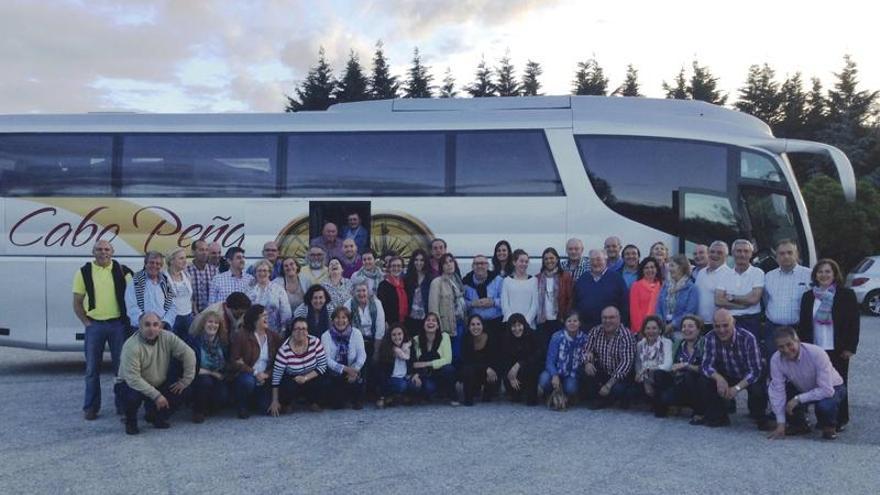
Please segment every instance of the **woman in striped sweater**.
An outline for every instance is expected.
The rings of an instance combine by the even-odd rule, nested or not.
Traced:
[[[269,410],[270,414],[277,417],[283,409],[288,411],[298,399],[304,398],[312,411],[320,411],[319,401],[323,382],[323,376],[327,368],[327,361],[324,348],[319,338],[309,335],[308,321],[301,317],[293,320],[291,335],[279,349],[275,357],[272,378],[272,400]]]

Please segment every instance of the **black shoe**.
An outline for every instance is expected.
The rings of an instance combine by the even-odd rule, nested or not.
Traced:
[[[841,424],[837,426],[835,430],[839,433],[845,431],[846,427],[847,429],[847,424]]]
[[[84,410],[84,419],[88,421],[92,421],[97,419],[98,415],[96,410],[92,409],[86,409],[88,410]]]
[[[250,416],[250,411],[246,408],[239,408],[237,413],[237,417],[240,419],[248,419]]]
[[[136,435],[140,433],[140,431],[138,427],[136,422],[132,422],[128,421],[125,424],[125,431],[127,435]]]
[[[705,417],[701,417],[693,416],[689,421],[690,426],[691,425],[700,426],[705,425],[706,422]]]
[[[599,410],[604,409],[608,407],[608,405],[607,401],[600,399],[599,400],[595,400],[591,402],[586,406],[590,410]]]
[[[724,418],[715,420],[705,420],[704,425],[713,428],[730,426],[731,422],[729,416]]]
[[[156,419],[153,423],[154,428],[161,429],[166,429],[170,428],[170,424],[167,420]]]
[[[361,401],[357,401],[352,404],[352,409],[355,410],[362,410],[363,408],[363,404]]]
[[[195,412],[192,415],[192,422],[198,424],[202,424],[205,420],[205,415],[201,413]]]
[[[156,415],[155,411],[146,411],[144,415],[144,420],[149,423],[155,423],[156,419]]]
[[[787,425],[785,430],[786,436],[796,436],[809,434],[812,431],[809,425],[805,423],[800,424],[791,424]]]
[[[771,420],[762,419],[757,421],[757,427],[759,431],[773,431],[776,427],[776,422]]]
[[[537,401],[536,399],[529,399],[526,401],[526,405],[529,406],[536,406],[538,402]]]
[[[468,406],[469,407],[474,406],[474,401],[472,400],[465,400],[463,403],[464,406]]]

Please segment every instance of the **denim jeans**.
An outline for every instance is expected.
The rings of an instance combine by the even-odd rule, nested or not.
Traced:
[[[220,409],[226,405],[228,401],[228,390],[227,383],[222,380],[210,375],[200,374],[196,376],[192,385],[193,393],[193,411],[204,414],[211,411],[215,411]]]
[[[417,393],[419,389],[413,382],[405,377],[395,378],[397,377],[388,377],[383,384],[382,391],[383,396],[387,397],[397,395],[402,395],[406,394],[411,395]]]
[[[424,397],[428,399],[433,399],[439,391],[444,394],[447,398],[453,399],[455,396],[455,368],[451,365],[446,365],[441,368],[420,374],[420,378],[422,383],[421,392]]]
[[[267,379],[262,385],[257,385],[256,377],[252,373],[242,372],[236,378],[233,385],[234,393],[236,404],[239,409],[252,410],[255,406],[260,413],[267,414],[268,409],[271,402],[271,380]]]
[[[793,414],[787,417],[786,422],[795,425],[799,425],[806,424],[806,410],[809,405],[813,403],[818,426],[821,427],[830,427],[837,426],[839,409],[841,404],[847,395],[847,390],[845,385],[834,386],[834,395],[830,397],[817,401],[799,404],[794,410]],[[799,393],[794,387],[788,384],[786,388],[787,399],[791,399]]]
[[[84,349],[86,365],[85,382],[85,396],[83,410],[90,410],[99,411],[101,406],[101,396],[100,375],[105,345],[109,343],[112,362],[112,370],[115,379],[118,372],[121,350],[125,340],[125,325],[121,319],[104,321],[94,321],[85,328],[85,334]],[[116,392],[115,404],[118,411],[123,410],[123,401],[118,392]]]
[[[563,391],[567,397],[575,397],[579,393],[581,378],[580,374],[573,376],[560,377]],[[541,373],[538,381],[538,385],[541,389],[545,397],[549,396],[553,389],[552,384],[552,375],[546,370]]]

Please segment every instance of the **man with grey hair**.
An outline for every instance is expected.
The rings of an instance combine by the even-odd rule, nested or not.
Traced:
[[[574,285],[574,307],[579,313],[583,328],[589,329],[601,323],[601,311],[610,305],[617,308],[622,317],[622,321],[628,321],[628,299],[625,281],[620,273],[608,269],[606,253],[601,249],[592,249],[589,253],[589,272],[580,277]]]
[[[308,249],[306,264],[301,270],[299,276],[300,282],[304,291],[307,291],[312,285],[319,285],[323,282],[327,281],[329,277],[329,272],[326,265],[327,263],[325,250],[318,246],[313,246]]]
[[[166,329],[170,329],[174,322],[177,315],[172,289],[167,274],[162,271],[164,263],[164,255],[156,251],[148,251],[144,258],[144,269],[133,275],[131,283],[126,286],[125,297],[126,311],[132,326],[131,333],[137,331],[136,323],[147,312],[153,312],[163,321]]]
[[[584,256],[584,244],[579,238],[572,238],[567,241],[566,246],[567,259],[561,260],[560,265],[561,268],[572,275],[572,280],[576,282],[583,274],[590,271],[590,259]]]
[[[159,315],[151,311],[146,311],[140,317],[136,334],[127,340],[123,347],[120,368],[117,382],[125,404],[125,432],[130,435],[138,434],[137,414],[141,404],[145,403],[145,419],[159,429],[165,429],[169,427],[168,419],[176,406],[180,403],[185,389],[193,382],[196,370],[196,359],[194,351],[182,340],[171,332],[164,330]],[[173,381],[169,376],[169,368],[173,359],[182,362],[182,375],[179,380]]]
[[[717,239],[709,245],[708,256],[708,265],[697,275],[695,284],[697,288],[699,298],[698,313],[708,328],[707,331],[711,328],[716,308],[715,301],[715,291],[724,275],[731,270],[726,264],[728,253],[728,247],[726,243]]]
[[[483,318],[484,323],[492,337],[500,337],[501,335],[503,313],[501,305],[501,293],[504,279],[489,269],[489,257],[478,253],[473,259],[472,266],[472,271],[465,275],[463,282],[465,293],[466,309],[469,316],[477,315]]]
[[[125,288],[132,276],[132,270],[112,259],[113,246],[107,240],[98,240],[93,247],[94,260],[85,264],[75,273],[73,281],[73,311],[84,327],[84,347],[86,364],[84,414],[86,420],[96,420],[101,404],[100,374],[105,345],[109,344],[114,375],[118,372],[120,354],[128,330],[124,298]],[[122,399],[117,393],[116,400],[117,415],[122,413]]]
[[[799,264],[798,248],[796,243],[789,239],[783,239],[777,242],[775,255],[778,267],[765,275],[764,298],[766,317],[762,338],[764,344],[767,357],[771,355],[775,347],[771,341],[775,328],[786,327],[792,327],[797,328],[799,323],[801,301],[805,292],[810,290],[811,280],[811,269]]]
[[[619,237],[615,236],[609,236],[604,242],[604,247],[607,257],[607,263],[608,269],[619,273],[622,270],[624,261],[621,255],[622,245]]]
[[[694,281],[699,272],[706,268],[708,264],[708,246],[704,244],[698,244],[694,247],[693,260],[693,268],[691,277]]]
[[[764,272],[759,268],[752,265],[751,260],[754,250],[751,242],[745,239],[737,239],[732,246],[734,261],[734,268],[724,274],[716,287],[715,296],[715,307],[728,309],[739,325],[752,333],[760,342],[762,319],[761,301],[763,296],[764,282]]]

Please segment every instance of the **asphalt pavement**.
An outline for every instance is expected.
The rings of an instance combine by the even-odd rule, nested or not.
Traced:
[[[813,436],[771,441],[748,420],[743,396],[731,428],[714,429],[689,425],[685,417],[658,419],[642,410],[589,410],[580,406],[562,413],[503,401],[458,408],[443,404],[378,410],[370,405],[361,411],[298,412],[281,418],[255,417],[239,421],[231,411],[198,425],[190,423],[188,410],[174,415],[170,430],[156,430],[141,421],[141,435],[128,437],[112,409],[112,379],[108,372],[102,378],[105,408],[97,421],[85,422],[81,412],[84,364],[82,354],[0,348],[0,493],[278,493],[297,494],[338,493],[633,493],[719,494],[724,493],[877,493],[880,482],[880,396],[873,385],[880,376],[880,318],[863,317],[860,348],[850,368],[851,424],[837,441],[822,441],[817,431]]]

